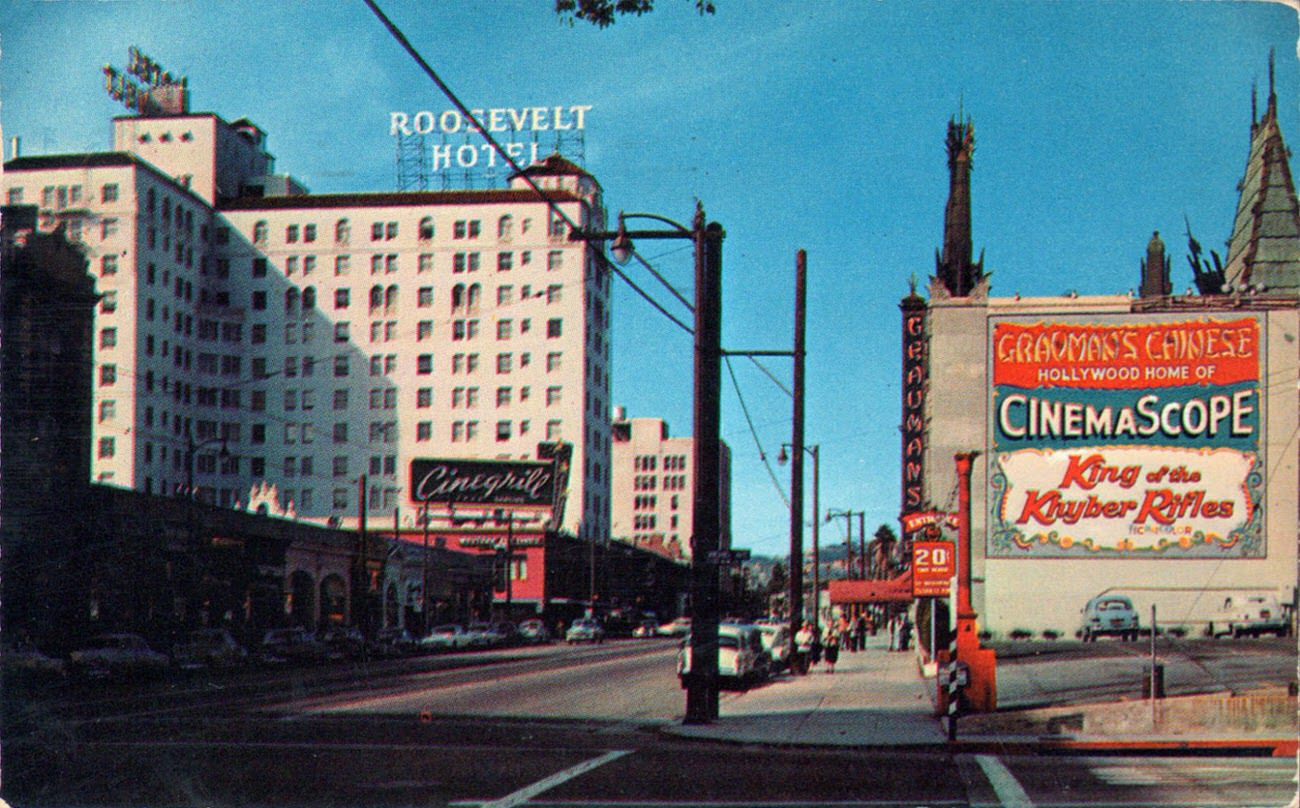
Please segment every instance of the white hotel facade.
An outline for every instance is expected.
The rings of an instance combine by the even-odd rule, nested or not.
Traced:
[[[248,505],[253,490],[274,485],[280,506],[304,518],[354,523],[360,511],[358,479],[367,477],[366,506],[373,525],[387,525],[398,508],[408,524],[417,506],[407,492],[410,461],[416,458],[535,459],[539,442],[565,441],[574,447],[562,528],[581,538],[602,540],[610,535],[610,281],[592,246],[568,239],[568,228],[517,175],[505,189],[432,192],[312,194],[275,169],[263,132],[246,119],[229,123],[210,113],[117,117],[112,152],[12,158],[3,168],[4,200],[39,207],[42,230],[62,228],[84,247],[102,299],[96,319],[93,476],[99,482],[163,495],[194,485],[201,497],[221,505]],[[587,172],[557,155],[525,170],[582,227],[604,228],[601,188]]]

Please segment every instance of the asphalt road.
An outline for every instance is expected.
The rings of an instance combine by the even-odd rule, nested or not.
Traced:
[[[655,729],[680,717],[683,699],[671,667],[672,642],[535,649],[302,669],[81,688],[19,700],[9,691],[3,735],[3,795],[12,806],[629,806],[994,806],[1284,806],[1295,793],[1295,761],[1254,758],[955,755],[939,748],[932,752],[754,747],[670,738]]]

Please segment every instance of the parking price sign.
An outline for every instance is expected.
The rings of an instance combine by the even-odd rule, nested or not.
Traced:
[[[954,545],[948,542],[938,541],[921,541],[913,543],[912,577],[914,597],[948,597],[950,593],[950,581],[956,570],[956,555]]]

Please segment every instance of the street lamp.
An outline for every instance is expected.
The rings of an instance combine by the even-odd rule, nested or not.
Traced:
[[[717,645],[719,617],[717,559],[721,534],[720,466],[721,276],[721,246],[725,234],[720,224],[706,221],[703,207],[698,201],[690,229],[666,217],[647,213],[620,213],[617,232],[572,230],[569,239],[593,242],[611,242],[614,261],[625,261],[634,254],[634,239],[690,239],[693,243],[695,273],[693,395],[694,468],[698,483],[695,487],[692,512],[694,531],[691,541],[692,630],[690,643],[693,663],[686,682],[687,700],[684,724],[707,724],[718,717]],[[672,229],[628,231],[625,220],[634,218],[650,219],[667,225]]]
[[[813,518],[812,522],[813,532],[813,627],[814,635],[820,636],[819,614],[820,610],[820,578],[819,533],[820,518],[819,501],[819,444],[805,445],[803,450],[813,457]],[[793,447],[789,444],[782,444],[777,460],[782,466],[790,460],[787,450]]]
[[[190,499],[196,499],[194,479],[195,471],[195,458],[199,450],[211,445],[221,444],[219,458],[224,461],[231,457],[227,447],[227,439],[223,437],[216,437],[207,439],[198,443],[194,442],[188,431],[186,435],[187,445],[186,463],[187,471],[187,481],[186,496]]]

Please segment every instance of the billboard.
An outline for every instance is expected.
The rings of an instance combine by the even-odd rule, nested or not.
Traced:
[[[440,459],[412,459],[410,466],[410,490],[413,502],[473,506],[526,506],[553,507],[555,493],[555,466],[553,462]]]
[[[1262,425],[1260,324],[1256,318],[1098,317],[1075,320],[994,321],[990,336],[991,392],[990,523],[987,556],[1007,558],[1058,557],[1244,558],[1264,556],[1261,459]]]

